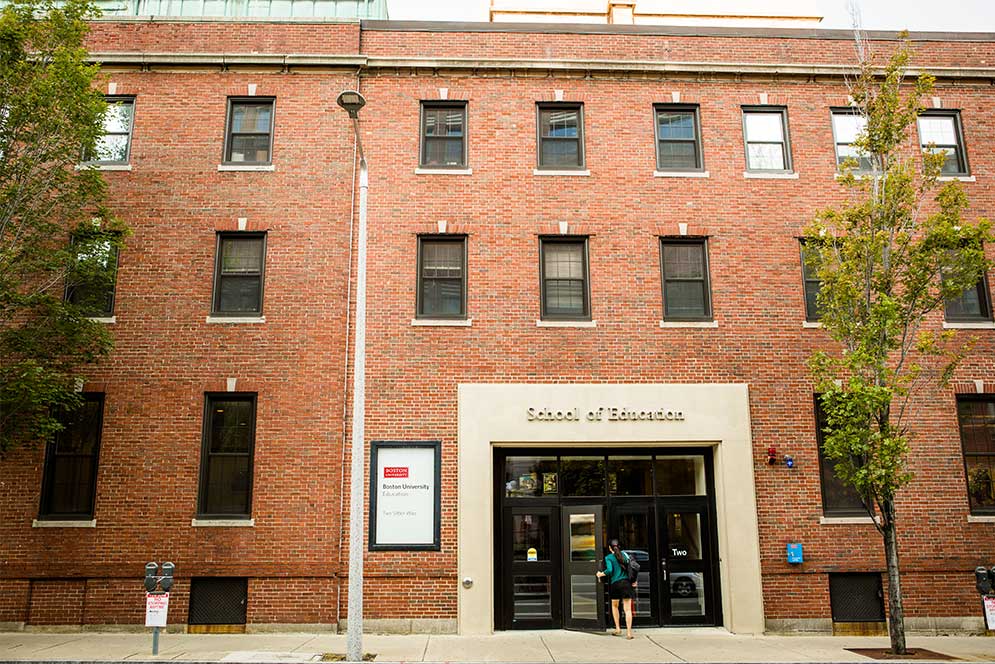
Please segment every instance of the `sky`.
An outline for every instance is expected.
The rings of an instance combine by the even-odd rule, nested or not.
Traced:
[[[995,32],[995,0],[955,0],[949,4],[942,0],[861,0],[860,7],[864,29],[936,31],[980,31]],[[488,21],[489,0],[387,0],[390,19],[405,20]],[[847,0],[815,0],[817,12],[825,18],[817,27],[831,29],[838,28],[847,29],[851,27]],[[752,6],[761,7],[764,0],[755,0]]]

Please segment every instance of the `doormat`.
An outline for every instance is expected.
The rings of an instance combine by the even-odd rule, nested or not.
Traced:
[[[921,648],[908,649],[907,655],[897,655],[892,653],[889,648],[845,648],[845,650],[877,660],[922,660],[945,661],[964,661],[959,658],[929,650]]]

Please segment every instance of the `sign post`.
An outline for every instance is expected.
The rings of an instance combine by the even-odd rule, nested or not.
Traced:
[[[173,584],[174,578],[175,565],[169,561],[162,564],[162,574],[159,574],[159,565],[155,562],[150,562],[145,565],[145,574],[144,585],[146,589],[146,613],[145,626],[153,628],[152,655],[158,655],[159,633],[161,628],[166,626],[168,613],[169,591]]]

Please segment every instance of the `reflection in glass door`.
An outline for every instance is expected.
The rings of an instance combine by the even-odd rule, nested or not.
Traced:
[[[604,547],[603,532],[603,507],[599,505],[561,507],[561,519],[564,543],[563,556],[563,601],[564,626],[569,629],[605,630],[604,598],[604,585],[596,576]]]
[[[658,512],[661,552],[661,569],[664,580],[661,585],[661,607],[664,613],[664,622],[672,624],[712,624],[714,620],[714,609],[712,599],[711,547],[707,503],[704,498],[658,499]]]

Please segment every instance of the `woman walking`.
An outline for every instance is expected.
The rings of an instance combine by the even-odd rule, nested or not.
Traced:
[[[632,628],[634,587],[638,584],[629,582],[629,556],[621,550],[618,539],[612,539],[609,545],[610,554],[605,557],[605,572],[600,571],[596,572],[598,579],[607,576],[609,580],[609,594],[611,601],[612,614],[615,626],[614,635],[621,635],[619,616],[619,601],[622,600],[626,621],[626,639],[633,639]]]

